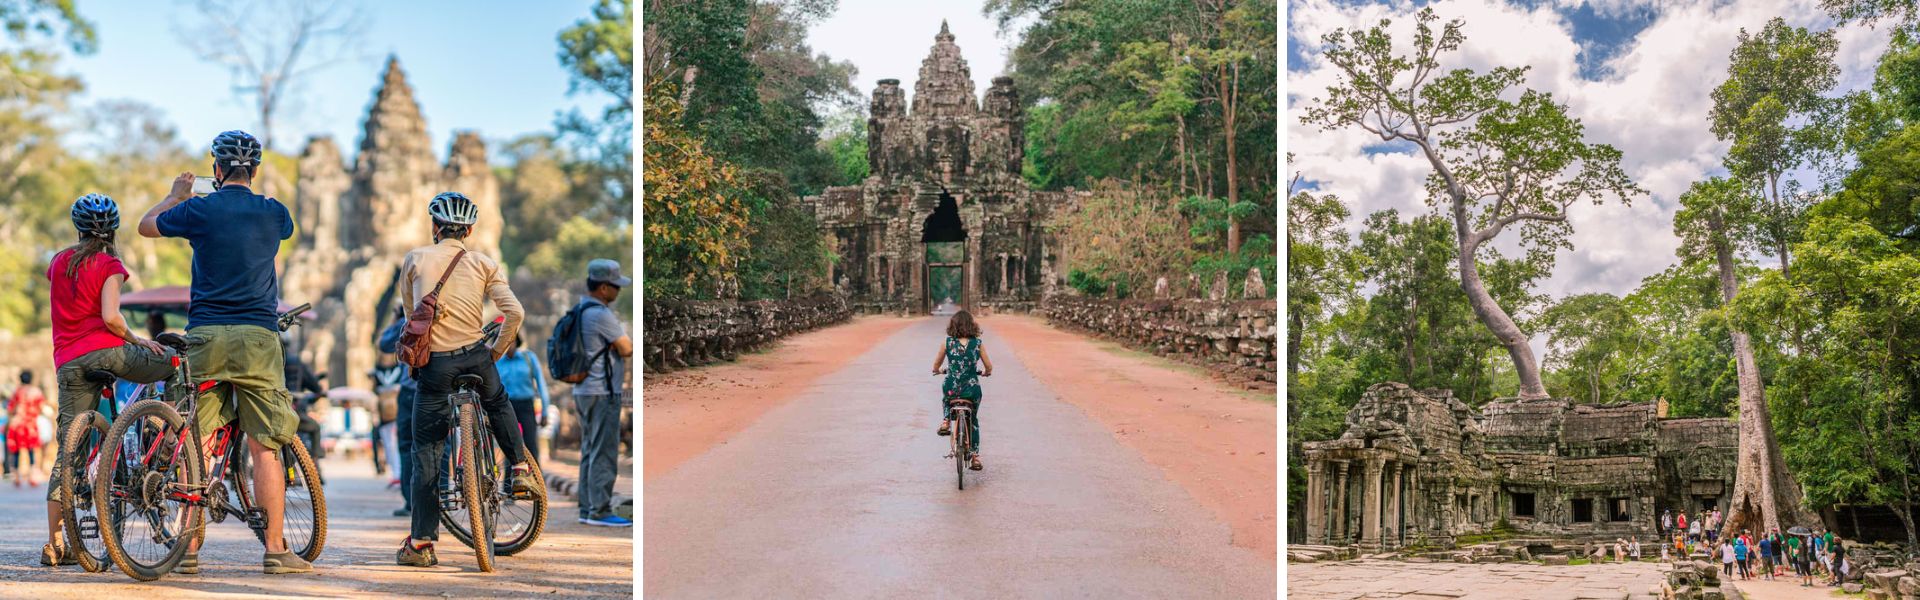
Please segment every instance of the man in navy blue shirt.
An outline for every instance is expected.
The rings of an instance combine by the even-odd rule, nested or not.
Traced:
[[[198,398],[196,418],[203,436],[236,419],[247,438],[255,489],[266,523],[264,572],[270,574],[309,572],[313,566],[288,548],[282,534],[285,481],[278,450],[285,444],[297,443],[295,435],[299,421],[284,383],[284,359],[276,320],[279,297],[275,261],[280,243],[293,234],[293,222],[286,208],[277,200],[256,194],[248,187],[257,174],[263,147],[251,134],[230,130],[217,136],[211,147],[217,191],[205,196],[192,196],[193,175],[185,172],[175,179],[167,197],[146,213],[139,225],[139,234],[149,238],[170,237],[187,239],[194,248],[188,334],[205,342],[188,350],[195,380],[223,382]],[[198,540],[175,572],[198,573]]]

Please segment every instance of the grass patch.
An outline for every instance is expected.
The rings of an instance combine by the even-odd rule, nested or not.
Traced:
[[[1571,558],[1568,563],[1569,566],[1584,565],[1592,564],[1589,558]]]

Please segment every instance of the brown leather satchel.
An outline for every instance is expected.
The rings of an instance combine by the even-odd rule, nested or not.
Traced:
[[[468,252],[463,248],[450,263],[433,290],[420,299],[409,315],[398,343],[398,357],[400,361],[416,370],[425,367],[431,356],[431,331],[438,318],[438,294],[455,268]]]

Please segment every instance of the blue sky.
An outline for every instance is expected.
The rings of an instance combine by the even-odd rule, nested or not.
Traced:
[[[454,130],[476,129],[493,145],[525,133],[550,131],[556,114],[577,106],[594,115],[610,98],[594,94],[567,95],[569,77],[557,60],[559,31],[588,16],[593,0],[567,0],[530,3],[501,0],[377,2],[362,0],[361,5],[369,20],[360,56],[317,73],[298,90],[296,111],[277,118],[275,150],[297,155],[310,134],[332,134],[345,153],[357,148],[365,110],[370,106],[387,54],[397,55],[424,113],[437,156],[444,158]],[[70,57],[62,63],[65,70],[81,77],[86,85],[83,106],[107,99],[132,99],[160,108],[186,143],[197,148],[223,129],[256,129],[257,119],[246,100],[233,93],[229,72],[194,55],[173,31],[198,14],[188,2],[80,1],[79,12],[94,23],[100,39],[99,51],[90,56]]]

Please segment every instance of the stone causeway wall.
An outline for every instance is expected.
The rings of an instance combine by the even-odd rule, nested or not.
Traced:
[[[1040,311],[1051,323],[1089,332],[1155,354],[1198,363],[1237,381],[1271,383],[1277,380],[1277,307],[1272,300],[1221,301],[1192,299],[1178,300],[1112,300],[1055,294],[1041,301]]]
[[[837,293],[823,292],[811,296],[778,300],[741,301],[731,300],[695,301],[652,300],[643,303],[643,354],[646,373],[659,373],[721,361],[733,361],[741,351],[750,351],[782,337],[846,321],[852,316],[852,308],[845,296]]]

